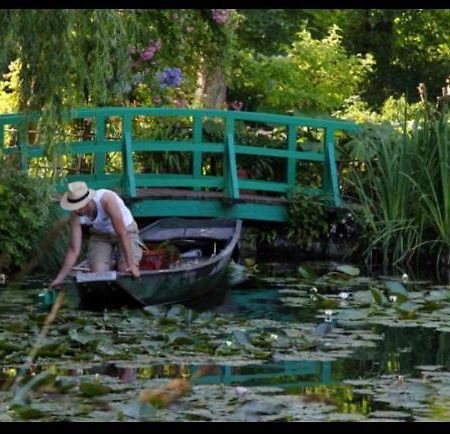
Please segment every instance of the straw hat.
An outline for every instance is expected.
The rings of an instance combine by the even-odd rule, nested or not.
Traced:
[[[69,211],[73,211],[79,209],[83,207],[92,199],[95,194],[95,190],[89,189],[86,183],[82,181],[77,181],[68,184],[68,191],[64,194],[60,200],[60,206],[64,209]]]

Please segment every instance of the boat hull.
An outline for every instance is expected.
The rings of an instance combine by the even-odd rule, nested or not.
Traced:
[[[227,287],[225,275],[232,256],[240,237],[241,221],[237,220],[229,224],[234,224],[232,235],[223,249],[205,260],[191,260],[172,268],[157,270],[142,270],[140,278],[136,279],[129,274],[113,272],[102,273],[82,273],[75,277],[74,281],[79,294],[82,307],[94,309],[111,308],[125,305],[135,307],[156,304],[162,304],[175,303],[200,297],[211,292],[224,291]],[[214,225],[213,221],[208,225]]]

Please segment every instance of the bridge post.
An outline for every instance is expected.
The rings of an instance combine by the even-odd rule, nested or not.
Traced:
[[[126,196],[134,198],[137,196],[136,191],[136,184],[133,160],[132,155],[132,134],[131,115],[123,115],[123,135],[124,139],[123,146],[123,163],[124,173],[123,177],[124,193]]]
[[[239,199],[239,193],[237,172],[236,155],[234,140],[234,119],[229,114],[226,119],[226,133],[225,140],[223,177],[224,181],[224,189],[223,187],[224,198],[230,200]]]
[[[100,146],[104,143],[105,135],[105,116],[101,115],[95,114],[95,130],[96,144]],[[101,178],[104,173],[106,161],[106,157],[104,153],[95,153],[95,165],[94,172],[97,179]]]
[[[28,171],[29,166],[28,161],[28,138],[26,124],[21,123],[17,125],[17,146],[20,151],[20,166],[22,171]]]
[[[286,180],[288,187],[287,194],[288,198],[293,196],[296,184],[296,166],[297,160],[290,155],[293,154],[295,153],[297,149],[297,141],[296,143],[297,135],[297,125],[289,124],[288,129],[288,148],[289,156],[287,160],[287,169]]]
[[[323,173],[323,188],[324,192],[331,200],[332,204],[336,207],[340,207],[340,194],[339,187],[337,170],[335,158],[334,141],[334,129],[329,127],[325,129],[325,139],[324,143],[325,147],[325,161]]]
[[[202,133],[203,129],[202,120],[202,114],[195,114],[193,120],[194,118],[193,133],[193,141],[194,147],[200,147],[202,140]],[[202,165],[202,152],[193,150],[193,163],[192,172],[194,179],[199,179],[202,175],[201,171]],[[200,188],[196,186],[192,189],[199,192]]]

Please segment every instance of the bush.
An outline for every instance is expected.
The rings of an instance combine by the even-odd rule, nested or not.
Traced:
[[[0,269],[14,270],[22,266],[29,259],[41,232],[49,222],[49,211],[51,204],[48,182],[37,178],[28,177],[27,173],[18,170],[10,165],[5,161],[0,161],[0,214]]]

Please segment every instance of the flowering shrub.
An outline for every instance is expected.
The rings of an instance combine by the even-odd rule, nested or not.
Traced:
[[[230,10],[228,9],[211,9],[211,12],[213,20],[218,24],[223,25],[228,21],[230,14]]]
[[[129,53],[132,59],[134,67],[138,67],[141,62],[149,61],[152,60],[156,53],[161,49],[162,45],[161,39],[158,38],[156,41],[151,41],[147,47],[140,51],[135,47],[133,46],[129,48]]]
[[[156,53],[158,51],[161,49],[162,45],[161,39],[159,39],[155,41],[150,43],[147,48],[146,48],[141,52],[140,57],[143,61],[148,61],[152,59]]]
[[[162,73],[161,72],[158,76],[160,83],[161,88],[170,87],[178,87],[180,84],[182,80],[182,76],[180,68],[165,68]]]

